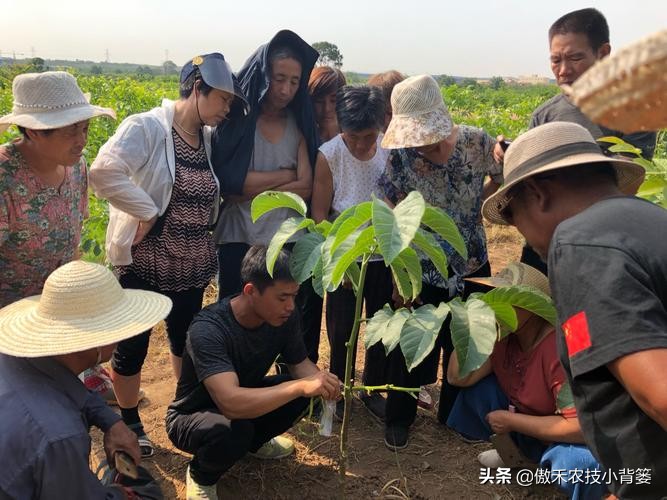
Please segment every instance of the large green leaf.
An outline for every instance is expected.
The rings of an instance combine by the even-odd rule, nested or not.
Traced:
[[[335,235],[335,239],[332,246],[331,251],[335,251],[338,247],[347,237],[369,221],[371,219],[372,211],[372,205],[370,201],[356,205],[353,215],[349,217],[341,224],[336,228]]]
[[[349,218],[353,216],[356,209],[356,205],[354,205],[349,207],[339,214],[335,220],[334,220],[332,225],[327,235],[327,236],[331,235],[335,235],[337,232],[339,227]]]
[[[420,364],[428,354],[432,351],[442,325],[450,311],[448,304],[442,302],[437,308],[433,305],[429,304],[420,307],[412,312],[402,328],[400,339],[400,346],[405,359],[408,371],[410,371]]]
[[[494,312],[496,319],[496,321],[500,327],[500,330],[498,338],[499,340],[505,337],[509,334],[515,331],[518,325],[518,320],[516,312],[513,306],[507,303],[495,302],[487,302]]]
[[[279,208],[290,208],[298,212],[301,216],[305,217],[307,212],[307,207],[303,199],[299,196],[289,192],[265,191],[254,198],[251,204],[251,217],[253,222],[256,222],[262,215],[271,210]]]
[[[453,247],[464,259],[468,259],[467,249],[464,241],[453,219],[442,210],[431,206],[427,206],[424,212],[421,222],[439,235]]]
[[[324,289],[322,281],[323,277],[323,269],[322,258],[319,258],[316,263],[313,269],[312,276],[312,285],[314,290],[320,297],[324,298]]]
[[[366,350],[381,340],[385,348],[385,353],[388,355],[396,346],[400,341],[400,335],[405,323],[410,316],[410,312],[403,307],[394,312],[389,304],[385,304],[383,308],[375,313],[373,317],[366,325],[364,340]]]
[[[315,229],[316,231],[325,237],[327,237],[332,227],[332,223],[330,221],[326,220],[322,220],[320,223],[316,224]]]
[[[404,269],[410,282],[410,287],[411,293],[407,296],[401,296],[405,299],[416,299],[421,292],[422,282],[422,270],[419,258],[415,250],[409,247],[407,247],[399,254],[391,264],[392,268],[401,267]]]
[[[447,258],[444,251],[435,238],[432,233],[419,228],[414,237],[413,244],[425,254],[433,263],[440,274],[446,279],[448,278]]]
[[[380,252],[388,266],[396,257],[411,243],[418,228],[425,209],[425,203],[421,193],[413,191],[392,210],[381,200],[374,198],[372,204],[372,219]]]
[[[537,289],[526,285],[516,285],[508,287],[498,287],[484,294],[484,296],[480,299],[489,304],[496,303],[508,304],[514,307],[519,307],[540,316],[553,325],[556,325],[557,319],[557,315],[556,310],[550,297]]]
[[[355,295],[355,297],[358,291],[358,285],[360,278],[360,266],[355,262],[349,266],[345,272],[345,279],[351,283]]]
[[[395,259],[389,266],[392,273],[393,281],[396,287],[398,294],[405,299],[407,299],[413,296],[412,284],[407,270],[403,262],[399,259]]]
[[[292,275],[300,285],[310,277],[317,262],[321,257],[321,251],[322,245],[325,239],[319,232],[313,232],[305,235],[296,242],[290,256],[290,268]]]
[[[488,304],[478,299],[469,299],[464,303],[457,297],[448,303],[451,309],[452,318],[451,323],[451,334],[459,365],[459,375],[462,379],[481,366],[488,358],[492,351],[497,338],[496,324],[494,312]]]
[[[283,222],[274,235],[270,242],[266,253],[267,267],[269,275],[273,276],[273,269],[277,258],[282,248],[289,238],[299,231],[307,228],[313,225],[314,223],[312,219],[301,217],[290,217]]]
[[[353,233],[337,247],[333,254],[331,259],[324,268],[324,277],[323,282],[326,286],[327,291],[333,291],[339,286],[346,271],[352,264],[356,264],[356,260],[363,255],[369,253],[375,244],[374,233],[374,228],[370,226],[363,230]]]

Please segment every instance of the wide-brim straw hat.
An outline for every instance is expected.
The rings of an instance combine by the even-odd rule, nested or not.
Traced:
[[[381,142],[382,147],[386,149],[409,148],[435,144],[450,136],[453,126],[452,119],[444,102],[438,83],[429,75],[420,75],[407,78],[395,86],[391,96],[392,118]]]
[[[583,74],[571,87],[564,90],[578,107],[594,122],[609,128],[626,133],[649,130],[657,130],[667,127],[667,30],[662,30],[638,41],[599,61]]]
[[[72,353],[112,344],[131,337],[149,329],[169,313],[173,302],[167,297],[151,291],[123,289],[111,271],[100,265],[81,261],[74,261],[58,268],[46,279],[42,294],[20,300],[0,309],[0,352],[19,357],[34,357],[51,356]]]
[[[516,285],[520,285],[529,286],[536,289],[549,296],[551,296],[548,278],[536,268],[520,262],[511,262],[502,270],[496,275],[492,277],[475,277],[465,278],[466,281],[480,283],[492,287],[506,287]]]
[[[13,93],[13,109],[11,113],[0,118],[0,134],[12,124],[35,130],[42,130],[62,128],[98,116],[105,116],[115,119],[117,114],[111,109],[93,105],[89,103],[89,96],[82,92],[73,76],[67,72],[57,71],[50,71],[41,73],[28,73],[19,75],[14,78],[12,87]]]
[[[500,214],[509,202],[507,191],[523,180],[537,174],[567,167],[578,168],[586,168],[587,164],[609,163],[615,170],[618,187],[622,191],[627,191],[629,187],[636,186],[643,179],[645,172],[643,167],[633,161],[617,157],[605,156],[588,130],[578,124],[570,122],[552,122],[531,129],[514,140],[505,153],[503,171],[504,183],[500,189],[486,199],[482,207],[482,213],[491,223],[508,224]]]

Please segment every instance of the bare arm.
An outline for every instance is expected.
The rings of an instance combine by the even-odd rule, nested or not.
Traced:
[[[565,418],[559,415],[537,416],[515,413],[505,410],[497,410],[487,414],[487,420],[495,433],[517,432],[548,442],[584,443],[583,435],[581,429],[578,418]]]
[[[331,208],[331,204],[333,196],[333,180],[331,171],[327,161],[322,153],[318,153],[315,169],[311,207],[312,211],[312,216],[317,224],[328,217]]]
[[[468,387],[474,385],[483,378],[492,373],[492,368],[490,358],[485,361],[478,369],[472,372],[465,377],[461,378],[459,376],[459,364],[455,349],[450,357],[447,373],[447,380],[451,385],[459,387]]]
[[[610,371],[624,387],[638,406],[651,418],[667,431],[667,348],[645,350],[626,355],[611,362],[606,366]]]
[[[259,388],[249,388],[241,387],[236,373],[232,372],[219,373],[204,379],[204,385],[221,413],[231,420],[255,418],[270,412],[299,397],[305,397],[322,396],[328,399],[334,398],[339,389],[337,384],[329,373],[317,371],[316,373],[306,378],[284,382],[275,386]]]
[[[307,378],[312,375],[316,374],[320,371],[319,367],[312,362],[309,358],[305,358],[302,362],[294,365],[288,365],[288,369],[291,376],[295,379]]]
[[[301,136],[298,153],[297,160],[296,180],[276,187],[276,190],[290,192],[298,195],[305,200],[309,200],[312,193],[312,188],[313,178],[311,165],[308,156],[307,146],[304,138]]]
[[[257,171],[249,170],[244,181],[243,192],[243,199],[247,199],[252,198],[265,191],[275,189],[279,186],[293,182],[296,178],[296,172],[292,169],[279,169],[274,171]]]

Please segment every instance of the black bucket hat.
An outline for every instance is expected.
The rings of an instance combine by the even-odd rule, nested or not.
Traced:
[[[194,72],[198,71],[203,81],[210,87],[235,95],[241,105],[244,114],[248,114],[249,106],[247,100],[240,86],[229,65],[225,60],[221,53],[211,53],[194,57],[183,66],[180,76],[180,83],[183,84]]]

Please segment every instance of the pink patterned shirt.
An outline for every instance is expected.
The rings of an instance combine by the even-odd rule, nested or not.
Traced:
[[[73,260],[80,241],[83,220],[88,216],[87,176],[85,162],[83,158],[75,166],[65,168],[65,177],[59,188],[43,185],[26,164],[24,159],[13,142],[0,147],[0,151],[7,160],[0,160],[0,308],[24,297],[39,294],[48,275],[59,266]]]

